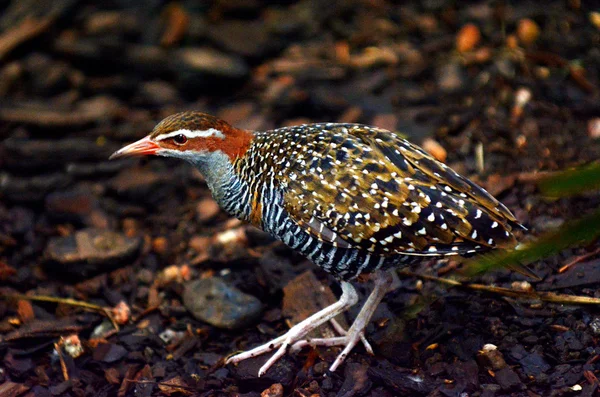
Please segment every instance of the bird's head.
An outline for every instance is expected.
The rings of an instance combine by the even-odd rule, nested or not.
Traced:
[[[161,121],[148,136],[126,146],[111,155],[111,159],[131,156],[154,155],[179,158],[194,162],[198,162],[214,153],[221,153],[227,155],[231,161],[243,155],[248,148],[253,137],[251,132],[235,128],[224,121],[204,113],[191,111],[174,114]]]

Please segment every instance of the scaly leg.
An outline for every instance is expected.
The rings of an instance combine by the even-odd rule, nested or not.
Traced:
[[[344,312],[358,301],[358,296],[353,286],[348,282],[341,282],[342,294],[337,302],[327,307],[316,313],[292,327],[287,333],[265,344],[250,350],[231,357],[225,363],[238,363],[246,359],[260,355],[273,350],[278,347],[277,351],[260,369],[258,373],[259,377],[265,374],[268,369],[280,358],[285,354],[289,347],[293,345],[313,330],[317,328],[324,323],[330,320],[339,314]]]
[[[298,341],[293,346],[294,350],[307,346],[344,346],[343,350],[338,356],[330,368],[330,371],[335,371],[344,361],[350,352],[360,340],[364,339],[364,331],[376,309],[378,305],[389,290],[394,280],[391,272],[380,272],[375,274],[375,284],[374,289],[363,306],[357,317],[345,336],[329,338],[320,338]]]

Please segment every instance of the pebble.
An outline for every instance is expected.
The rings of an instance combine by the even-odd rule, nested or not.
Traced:
[[[195,318],[208,323],[216,327],[230,330],[239,329],[245,326],[258,318],[262,310],[262,304],[256,297],[246,294],[219,278],[214,277],[212,278],[202,279],[187,283],[183,296],[183,301],[184,305]]]
[[[519,21],[517,28],[517,35],[521,43],[526,46],[529,46],[535,43],[538,38],[540,34],[540,29],[538,25],[532,20],[528,18],[524,18]]]
[[[495,371],[499,370],[507,366],[502,353],[498,349],[496,345],[490,344],[485,344],[479,352],[477,359],[483,366],[488,367]]]
[[[206,197],[198,202],[196,208],[197,220],[201,223],[206,223],[214,219],[220,212],[220,208],[216,201],[210,197]]]
[[[272,385],[267,389],[266,389],[261,393],[261,397],[283,397],[284,393],[284,389],[283,387],[280,383],[276,383]]]
[[[598,317],[594,317],[594,318],[590,323],[589,325],[591,329],[593,334],[597,336],[600,336],[600,318]]]
[[[431,138],[426,138],[422,143],[423,149],[431,155],[437,160],[441,162],[445,162],[447,158],[447,152],[441,144],[435,140]]]
[[[472,24],[466,24],[461,28],[456,37],[456,47],[458,51],[462,53],[472,51],[479,43],[481,39],[481,34],[479,29],[476,25]]]
[[[91,228],[87,228],[68,236],[51,238],[46,247],[45,254],[49,261],[49,268],[71,276],[86,278],[92,275],[115,269],[126,260],[134,257],[139,250],[141,243],[140,238],[131,238],[116,232]]]
[[[589,120],[587,125],[588,127],[588,136],[594,139],[596,139],[600,138],[600,118],[594,118]]]

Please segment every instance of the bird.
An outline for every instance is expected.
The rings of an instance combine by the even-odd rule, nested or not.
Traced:
[[[168,116],[157,124],[149,135],[116,151],[110,158],[151,155],[183,159],[195,166],[203,175],[214,199],[226,212],[267,232],[339,280],[342,293],[339,300],[290,328],[285,334],[253,349],[229,357],[225,363],[235,364],[252,357],[276,351],[257,372],[262,377],[286,352],[308,346],[339,346],[343,349],[329,368],[334,372],[360,341],[371,355],[372,349],[365,337],[365,330],[376,308],[392,285],[394,270],[420,261],[459,255],[467,256],[496,249],[511,249],[517,245],[515,231],[524,228],[507,208],[485,190],[394,132],[374,126],[345,123],[313,123],[261,131],[253,131],[237,128],[214,116],[196,111],[187,111]],[[369,275],[375,286],[348,331],[339,330],[341,336],[309,339],[308,334],[358,302],[358,295],[351,282],[361,275]]]

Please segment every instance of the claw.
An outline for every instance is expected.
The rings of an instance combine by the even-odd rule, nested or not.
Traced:
[[[356,292],[350,283],[342,281],[342,295],[337,302],[325,308],[292,327],[287,333],[265,344],[250,350],[233,356],[226,360],[226,364],[238,363],[248,358],[254,357],[278,349],[259,370],[258,377],[264,375],[290,348],[295,351],[307,346],[344,346],[343,350],[338,356],[330,368],[333,373],[344,361],[356,344],[361,341],[369,354],[373,354],[373,350],[364,335],[364,331],[376,308],[390,287],[392,280],[390,273],[379,273],[375,279],[375,288],[368,298],[356,319],[347,332],[333,318],[342,313],[357,302],[358,298]],[[302,339],[309,333],[327,321],[331,321],[336,331],[343,336],[328,338]]]
[[[342,282],[342,295],[338,301],[316,313],[292,327],[287,333],[265,344],[250,350],[231,357],[226,362],[226,364],[237,363],[249,358],[263,354],[279,348],[275,354],[259,369],[258,377],[265,374],[271,366],[285,354],[289,347],[293,345],[319,326],[345,311],[357,302],[358,296],[354,288],[349,282]]]

